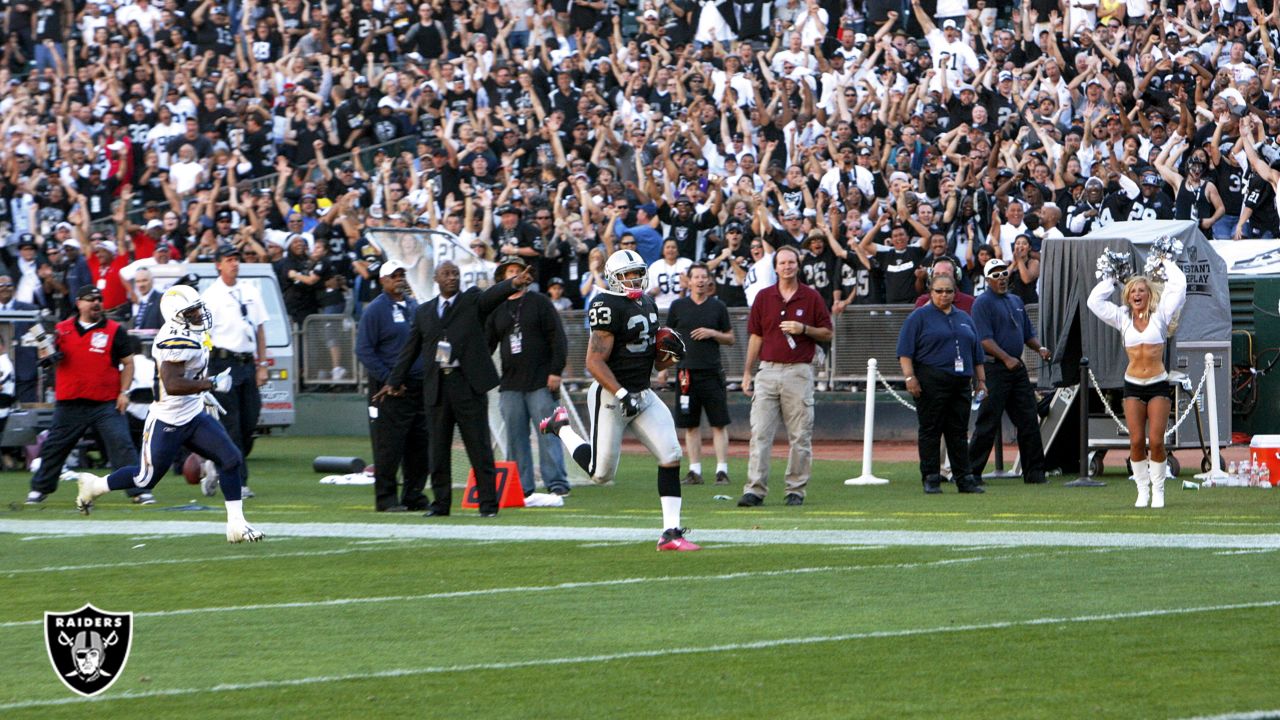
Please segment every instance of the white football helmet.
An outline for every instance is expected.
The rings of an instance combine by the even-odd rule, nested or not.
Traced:
[[[637,252],[630,250],[620,250],[613,253],[605,263],[605,272],[608,291],[617,295],[624,295],[633,300],[638,299],[644,292],[647,285],[647,273],[648,265]],[[637,271],[641,274],[637,277],[628,278],[623,276]]]
[[[201,299],[199,293],[192,287],[185,285],[175,285],[166,291],[161,298],[161,313],[166,322],[173,322],[183,324],[189,329],[202,330],[208,329],[212,323],[211,314]]]

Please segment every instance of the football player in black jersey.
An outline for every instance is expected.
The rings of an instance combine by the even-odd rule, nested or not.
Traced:
[[[634,250],[618,250],[605,262],[606,289],[598,294],[586,312],[591,333],[584,366],[594,379],[587,393],[591,417],[591,443],[581,438],[569,424],[567,411],[562,406],[539,424],[542,432],[559,436],[570,454],[596,484],[606,484],[615,478],[623,431],[627,426],[658,461],[658,489],[665,527],[656,549],[686,551],[701,549],[684,538],[680,522],[681,503],[680,466],[682,451],[671,412],[648,387],[653,369],[663,370],[675,364],[684,351],[683,342],[674,332],[666,331],[659,347],[658,311],[652,298],[646,294],[647,264]]]

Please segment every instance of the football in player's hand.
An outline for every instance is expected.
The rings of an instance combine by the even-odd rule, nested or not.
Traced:
[[[656,336],[656,341],[658,352],[667,354],[675,359],[681,358],[685,353],[686,348],[683,340],[677,332],[668,327],[660,327]]]

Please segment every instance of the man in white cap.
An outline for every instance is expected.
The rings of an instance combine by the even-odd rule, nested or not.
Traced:
[[[1034,389],[1021,358],[1024,346],[1033,350],[1047,363],[1051,357],[1050,350],[1041,345],[1021,299],[1016,294],[1008,293],[1010,270],[1005,260],[993,258],[983,266],[989,289],[975,300],[971,314],[986,358],[985,372],[988,394],[979,407],[974,431],[969,447],[969,474],[980,479],[1004,414],[1008,414],[1016,430],[1024,483],[1045,484],[1043,445],[1041,441]],[[963,473],[966,469],[958,468],[956,472]]]
[[[375,469],[375,511],[383,512],[425,511],[429,504],[423,492],[429,472],[426,411],[423,397],[423,362],[421,358],[413,365],[405,381],[405,392],[399,395],[390,395],[375,405],[372,399],[384,386],[401,351],[409,339],[418,307],[406,278],[406,266],[394,259],[382,264],[378,271],[378,279],[382,292],[365,307],[358,326],[356,353],[369,375],[369,422]],[[403,467],[403,490],[398,493],[397,471]]]

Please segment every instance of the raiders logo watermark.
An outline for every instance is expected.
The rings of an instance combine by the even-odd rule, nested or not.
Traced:
[[[115,613],[103,611],[87,604],[78,610],[68,613],[46,612],[44,625],[46,646],[53,668],[58,677],[69,689],[83,696],[93,696],[109,688],[120,676],[126,665],[131,645],[133,612]]]

